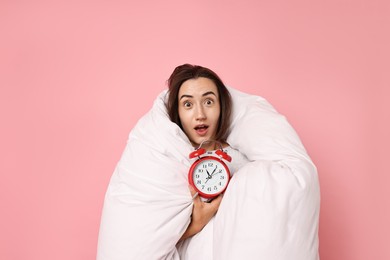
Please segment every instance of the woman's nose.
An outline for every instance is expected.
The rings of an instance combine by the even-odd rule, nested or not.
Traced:
[[[206,113],[205,115],[204,110],[201,106],[197,108],[196,117],[197,120],[202,120],[206,119]]]

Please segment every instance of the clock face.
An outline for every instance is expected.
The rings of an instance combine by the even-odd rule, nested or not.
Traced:
[[[223,192],[226,188],[228,184],[230,178],[230,174],[228,168],[225,163],[214,157],[209,156],[202,158],[198,161],[194,163],[190,170],[190,174],[189,178],[193,185],[198,191],[201,196],[206,198],[210,198],[214,197]]]

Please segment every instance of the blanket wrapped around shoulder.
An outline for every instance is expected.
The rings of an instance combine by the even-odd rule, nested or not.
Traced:
[[[213,229],[208,235],[213,236],[212,253],[211,259],[253,259],[314,260],[319,259],[318,250],[319,187],[316,168],[307,154],[299,138],[284,116],[278,113],[265,99],[229,88],[233,101],[233,110],[231,132],[227,140],[230,145],[245,155],[250,161],[234,174],[216,216],[213,220]],[[196,241],[188,248],[189,252],[179,252],[175,246],[189,224],[192,211],[192,198],[188,189],[188,170],[192,162],[188,157],[193,148],[187,137],[179,127],[169,119],[165,107],[166,91],[163,91],[156,100],[152,108],[137,124],[130,133],[126,147],[109,183],[105,198],[99,235],[97,260],[159,259],[199,259],[197,252],[201,251],[202,243],[197,247]]]

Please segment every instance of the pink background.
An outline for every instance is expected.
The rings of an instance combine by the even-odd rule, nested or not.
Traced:
[[[287,117],[299,134],[310,155],[318,167],[321,186],[320,253],[322,260],[340,259],[345,260],[390,259],[389,235],[390,231],[390,193],[386,186],[390,183],[389,167],[385,162],[389,147],[390,89],[390,2],[385,0],[275,1],[158,1],[66,1],[54,3],[50,1],[4,1],[0,1],[0,175],[0,259],[30,259],[82,260],[95,258],[98,232],[103,199],[108,182],[125,145],[128,133],[140,117],[149,110],[156,95],[166,88],[165,82],[175,66],[186,62],[207,66],[218,72],[227,84],[243,91],[263,96]]]

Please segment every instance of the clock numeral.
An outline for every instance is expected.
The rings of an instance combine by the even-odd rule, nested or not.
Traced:
[[[213,163],[208,163],[208,167],[213,167]]]
[[[202,191],[204,189],[205,185],[202,185]]]
[[[195,178],[200,178],[200,176],[201,175],[197,174],[196,173]]]
[[[214,186],[214,190],[217,190],[218,189],[217,186]]]
[[[218,172],[218,173],[222,173],[223,170],[221,168]]]
[[[219,185],[222,186],[222,182],[219,182]]]
[[[225,176],[220,176],[221,181],[222,180],[225,179]]]
[[[198,172],[203,173],[203,169],[198,169]]]
[[[211,191],[211,187],[209,187],[208,186],[207,191]]]
[[[208,165],[204,164],[203,163],[202,168],[206,168],[205,169],[208,167],[206,166]]]
[[[201,184],[201,180],[197,180],[197,184]]]

